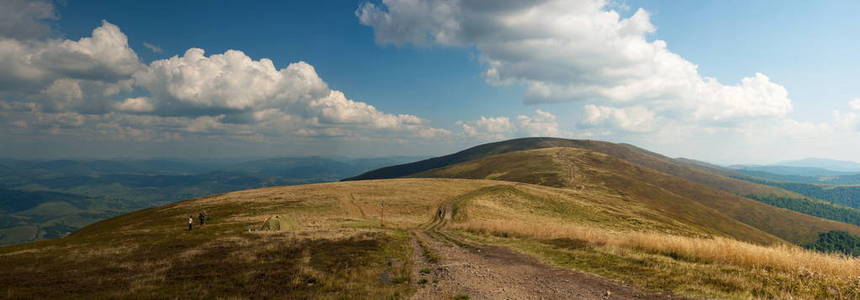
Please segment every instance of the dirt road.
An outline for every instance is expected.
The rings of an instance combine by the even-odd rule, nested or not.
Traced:
[[[467,296],[471,299],[667,299],[667,296],[642,293],[632,288],[592,275],[549,266],[542,264],[535,259],[498,246],[484,246],[473,248],[465,248],[452,243],[443,242],[423,232],[417,232],[414,242],[416,263],[412,275],[419,279],[419,289],[412,299],[451,299],[457,296]],[[429,250],[434,252],[438,259],[436,263],[430,262],[420,241],[424,243]]]
[[[594,275],[544,265],[534,258],[518,253],[505,247],[481,245],[467,245],[442,230],[451,218],[454,200],[442,205],[437,212],[435,218],[421,230],[413,231],[414,260],[413,278],[417,278],[419,289],[412,299],[455,299],[459,296],[468,296],[468,299],[667,299],[671,296],[646,293],[641,292],[632,287],[623,285]]]

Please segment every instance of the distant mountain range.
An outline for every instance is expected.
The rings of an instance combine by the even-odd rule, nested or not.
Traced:
[[[807,158],[805,159],[779,162],[779,163],[774,164],[780,166],[797,167],[814,168],[853,173],[860,173],[860,163],[849,161],[838,160],[818,158]]]
[[[773,165],[736,165],[728,167],[728,171],[754,177],[777,181],[802,183],[817,184],[844,185],[856,185],[860,184],[860,164],[854,162],[814,158],[807,159],[781,162]]]

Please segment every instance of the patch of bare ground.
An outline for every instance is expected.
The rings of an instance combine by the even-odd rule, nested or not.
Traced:
[[[491,246],[462,247],[452,243],[438,240],[424,232],[414,232],[412,244],[414,256],[413,278],[417,278],[418,289],[411,299],[450,299],[467,295],[470,299],[667,299],[671,296],[643,293],[633,287],[620,284],[594,275],[548,266],[531,257],[516,252],[505,247]],[[431,262],[434,256],[438,256],[437,262]]]

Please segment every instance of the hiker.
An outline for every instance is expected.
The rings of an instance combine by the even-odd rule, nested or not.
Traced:
[[[193,216],[191,215],[189,215],[188,220],[188,231],[191,231],[192,230],[193,222]]]
[[[205,224],[205,216],[204,212],[200,211],[198,215],[199,222],[201,226]]]

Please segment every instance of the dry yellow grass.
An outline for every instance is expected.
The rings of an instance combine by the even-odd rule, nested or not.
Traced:
[[[802,291],[801,275],[786,279],[763,271],[824,274],[834,281],[811,281],[811,288],[838,286],[839,292],[851,289],[848,281],[860,283],[860,265],[856,259],[819,254],[792,247],[763,247],[722,238],[702,238],[721,234],[695,224],[681,222],[629,199],[593,189],[579,191],[500,181],[452,179],[399,179],[282,187],[228,193],[140,211],[95,224],[67,238],[0,249],[0,270],[0,287],[6,287],[7,297],[46,298],[52,295],[85,298],[121,298],[143,293],[157,297],[250,297],[244,286],[260,286],[261,297],[284,293],[311,298],[387,298],[408,293],[410,245],[408,231],[432,221],[440,206],[451,205],[456,214],[451,228],[524,237],[508,240],[543,248],[555,247],[544,243],[546,239],[567,238],[587,241],[600,254],[568,251],[587,264],[570,267],[597,273],[590,265],[628,273],[628,264],[588,260],[607,253],[640,262],[642,276],[661,277],[678,264],[708,264],[712,272],[700,276],[698,281],[686,277],[702,269],[680,269],[668,279],[693,285],[710,284],[709,289],[695,295],[657,281],[644,288],[694,296],[730,298],[745,298],[749,294],[759,298],[814,297],[818,295]],[[279,215],[290,230],[267,232],[247,232],[271,215]],[[186,232],[183,224],[189,213],[207,210],[213,223]],[[775,291],[755,295],[750,286],[722,284],[772,278],[778,279],[759,284]],[[71,292],[52,289],[57,283],[81,287]],[[380,227],[381,203],[385,203],[385,227]],[[732,266],[733,273],[724,271],[722,266]],[[380,274],[387,276],[382,283]]]
[[[860,277],[860,259],[833,254],[826,254],[786,245],[768,247],[717,237],[705,239],[655,233],[635,232],[616,232],[587,226],[570,224],[526,224],[504,220],[470,220],[451,226],[457,229],[544,239],[566,238],[582,240],[600,246],[619,247],[673,255],[701,261],[721,263],[750,268],[770,268],[797,273],[815,273],[846,278]]]

